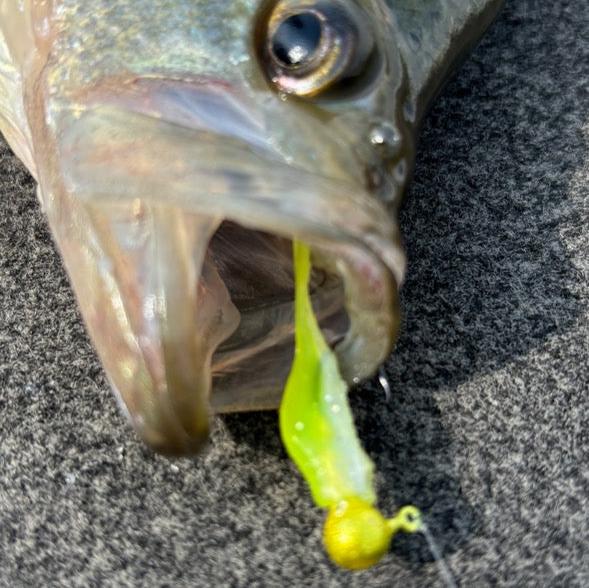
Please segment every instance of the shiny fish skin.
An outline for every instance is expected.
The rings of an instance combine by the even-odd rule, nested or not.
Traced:
[[[158,2],[119,0],[0,0],[0,131],[39,182],[39,197],[65,264],[89,332],[117,396],[138,433],[156,450],[179,455],[196,451],[207,437],[209,412],[276,408],[292,357],[292,265],[289,240],[296,237],[312,245],[315,269],[311,280],[315,310],[349,383],[372,375],[393,347],[399,323],[397,296],[406,266],[395,215],[412,168],[416,132],[426,108],[456,62],[487,28],[500,7],[500,0],[367,0],[355,3],[369,22],[375,45],[374,73],[353,93],[311,101],[283,95],[271,86],[259,53],[259,23],[272,4],[264,0],[203,1],[165,0]],[[328,0],[345,7],[354,0]],[[312,0],[292,4],[311,7]]]

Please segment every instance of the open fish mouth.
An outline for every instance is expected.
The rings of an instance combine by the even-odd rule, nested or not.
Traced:
[[[268,120],[257,119],[252,105],[221,84],[138,80],[111,98],[90,98],[83,109],[67,112],[57,140],[63,196],[48,212],[87,325],[110,380],[137,431],[156,450],[177,455],[197,450],[207,436],[209,412],[276,408],[293,358],[293,295],[292,238],[308,242],[313,252],[312,301],[326,339],[335,349],[345,378],[351,383],[370,376],[390,352],[398,327],[397,289],[405,268],[397,228],[385,209],[349,171],[337,152],[347,149],[333,136],[318,136],[320,160],[301,165],[280,146],[268,140]]]

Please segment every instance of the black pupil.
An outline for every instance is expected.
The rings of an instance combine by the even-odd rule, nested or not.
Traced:
[[[276,59],[283,65],[289,67],[299,66],[310,60],[318,49],[321,39],[322,27],[320,19],[310,11],[287,17],[278,27],[272,41],[272,51]]]

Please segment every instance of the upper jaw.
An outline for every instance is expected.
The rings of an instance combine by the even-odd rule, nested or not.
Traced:
[[[219,358],[214,349],[239,330],[242,319],[210,247],[211,239],[225,220],[247,229],[308,242],[313,248],[315,265],[341,281],[349,327],[336,348],[345,377],[351,382],[369,376],[385,358],[393,344],[398,324],[397,289],[405,269],[396,226],[381,205],[355,181],[343,181],[294,167],[267,140],[264,128],[237,99],[215,85],[204,85],[188,100],[190,115],[168,108],[166,119],[156,115],[154,102],[130,110],[125,101],[95,103],[66,122],[59,134],[59,159],[63,188],[61,214],[49,216],[56,239],[61,248],[87,325],[110,379],[137,430],[156,449],[170,453],[190,453],[199,447],[207,436],[209,405],[219,411],[237,408],[274,408],[283,385],[284,369],[275,371],[263,390],[252,390],[260,383],[241,378],[236,389],[235,378],[216,378],[211,401],[212,375]],[[224,123],[203,115],[219,103],[226,109]],[[289,367],[289,340],[283,353],[271,359]],[[246,402],[235,397],[249,393],[259,401]],[[225,127],[238,135],[218,129],[231,120]],[[288,312],[281,319],[289,323]]]

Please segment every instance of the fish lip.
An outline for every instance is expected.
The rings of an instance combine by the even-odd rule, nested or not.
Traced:
[[[318,171],[299,167],[280,151],[276,144],[268,140],[268,123],[260,114],[260,107],[254,103],[254,98],[244,96],[240,86],[218,77],[203,75],[172,77],[166,74],[136,77],[108,78],[85,95],[78,96],[74,110],[78,109],[79,101],[83,100],[88,113],[93,110],[112,109],[124,118],[126,113],[148,120],[161,121],[194,134],[194,142],[212,135],[234,142],[234,154],[242,149],[244,153],[256,154],[261,172],[277,166],[283,170],[290,170],[290,182],[298,182],[301,177],[311,182],[320,182],[325,193],[354,192],[358,194],[356,208],[366,207],[378,226],[374,231],[368,228],[349,232],[350,238],[358,239],[377,254],[393,274],[398,286],[403,282],[406,263],[398,228],[384,204],[370,194],[360,181],[351,182],[333,178]],[[205,117],[213,101],[227,115],[227,120],[223,120],[223,116]],[[344,223],[339,223],[339,227],[345,234]],[[325,222],[319,231],[325,233]],[[359,172],[360,176],[364,179],[364,172]]]
[[[391,314],[388,329],[376,328],[388,351],[392,345],[397,326],[396,291],[402,280],[405,260],[396,225],[389,217],[385,207],[359,186],[312,173],[283,162],[273,153],[251,147],[241,141],[229,142],[222,148],[217,146],[217,159],[211,162],[206,148],[191,158],[186,155],[200,140],[211,138],[203,131],[183,128],[181,134],[175,126],[157,120],[157,132],[141,141],[152,151],[137,169],[133,169],[133,157],[124,161],[135,141],[122,147],[116,156],[117,168],[102,169],[103,159],[100,155],[95,170],[87,163],[97,149],[90,144],[87,159],[80,141],[75,146],[81,166],[69,170],[68,183],[70,191],[86,203],[100,206],[138,198],[158,204],[162,193],[168,193],[168,203],[189,213],[211,215],[236,222],[245,227],[303,240],[313,246],[315,251],[334,258],[346,257],[356,268],[357,279],[372,285],[372,292],[362,291],[367,303],[355,302],[366,313],[377,312]],[[379,351],[374,362],[365,359],[363,365],[350,369],[349,380],[353,381],[367,377],[387,355]],[[137,114],[133,124],[128,113],[120,113],[129,129],[135,123],[139,129],[152,118]],[[166,150],[170,161],[167,171],[157,171]],[[240,159],[241,172],[227,171]],[[161,139],[165,130],[171,132],[171,137]],[[384,311],[387,304],[396,308]],[[98,114],[98,123],[102,123],[102,114]],[[390,337],[385,330],[394,332]],[[113,110],[107,116],[114,116]]]
[[[162,204],[162,194],[166,194],[165,205],[192,215],[202,215],[231,220],[245,227],[302,240],[312,245],[316,263],[330,263],[342,276],[346,287],[348,312],[356,318],[355,326],[336,348],[345,377],[351,383],[370,376],[386,358],[395,340],[399,322],[397,292],[404,273],[404,258],[396,225],[383,206],[360,185],[295,167],[266,142],[250,142],[248,138],[214,134],[204,125],[177,119],[165,120],[149,109],[129,110],[125,101],[96,101],[65,124],[59,138],[59,152],[66,191],[84,208],[106,211],[113,205],[118,206],[140,201],[157,206]],[[193,443],[176,444],[150,438],[149,431],[139,431],[157,450],[169,453],[191,453],[202,441],[202,435]],[[231,397],[212,393],[213,410],[221,412],[237,408]],[[275,408],[278,397],[259,408]],[[212,148],[217,158],[210,157]]]
[[[380,257],[394,275],[398,284],[402,284],[406,264],[397,224],[392,219],[385,205],[366,190],[360,183],[338,179],[294,165],[268,144],[261,146],[239,138],[214,136],[212,142],[210,131],[201,127],[180,125],[176,122],[163,121],[152,114],[122,110],[107,104],[99,106],[79,116],[80,120],[91,117],[90,129],[100,136],[101,118],[122,127],[134,124],[139,127],[150,122],[159,123],[173,134],[175,129],[180,129],[182,145],[190,155],[190,146],[201,146],[197,153],[206,164],[195,170],[180,154],[166,158],[176,166],[162,183],[178,183],[191,176],[198,188],[175,197],[172,184],[170,200],[177,206],[197,212],[209,212],[216,207],[223,216],[227,204],[226,199],[218,204],[209,198],[201,201],[194,197],[203,191],[200,178],[212,185],[210,191],[216,199],[226,195],[217,192],[227,191],[264,208],[273,207],[284,216],[291,215],[299,220],[311,232],[332,239],[346,238],[351,241],[360,241]],[[129,152],[137,146],[131,143],[119,145],[117,149],[108,148],[104,150],[100,142],[86,142],[80,134],[74,133],[61,142],[61,157],[74,159],[77,169],[65,170],[65,180],[69,191],[86,201],[119,201],[137,197],[132,190],[125,193],[114,179],[96,182],[97,190],[80,175],[76,178],[76,173],[84,173],[84,158],[91,159],[90,150],[104,158],[116,157],[126,165]],[[347,219],[340,206],[334,212],[324,205],[319,216],[311,199],[307,198],[308,207],[303,207],[298,196],[304,189],[320,200],[323,196],[342,195],[355,210],[356,219]],[[257,218],[249,219],[237,201],[227,216],[248,225],[257,225]],[[261,183],[255,179],[246,187],[241,185],[253,169],[254,175],[269,175],[269,182]],[[207,151],[220,140],[227,140],[227,149],[211,156]],[[242,159],[242,155],[247,158],[248,170],[236,170],[235,161]],[[136,179],[147,171],[144,163],[140,168],[134,169],[132,174]],[[152,148],[151,161],[156,169],[161,161]],[[273,189],[288,196],[279,201],[268,191]],[[216,179],[225,173],[224,185],[219,188]],[[351,229],[346,220],[355,220],[357,225]],[[209,163],[217,168],[208,167]]]

